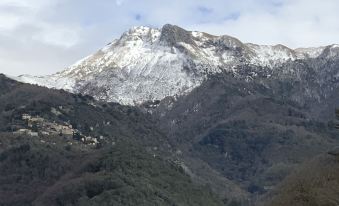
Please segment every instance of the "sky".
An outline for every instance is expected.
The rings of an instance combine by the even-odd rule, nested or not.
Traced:
[[[134,26],[147,26],[160,28],[167,23],[174,24],[189,30],[202,31],[216,35],[226,34],[236,37],[242,41],[260,44],[283,44],[292,48],[303,47],[311,47],[339,43],[339,0],[170,0],[53,0],[0,0],[0,73],[11,75],[29,74],[34,75],[42,75],[51,74],[62,70],[68,66],[103,47],[114,39],[119,38],[122,33]]]

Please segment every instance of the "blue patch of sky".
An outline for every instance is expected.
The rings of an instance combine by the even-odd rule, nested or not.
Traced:
[[[234,12],[232,13],[231,13],[225,16],[224,19],[225,20],[236,20],[240,17],[241,13],[239,12]]]
[[[206,7],[202,6],[199,6],[198,9],[199,12],[206,15],[213,13],[213,9],[211,8]]]
[[[140,14],[135,14],[134,17],[135,20],[138,21],[142,20],[142,15]]]

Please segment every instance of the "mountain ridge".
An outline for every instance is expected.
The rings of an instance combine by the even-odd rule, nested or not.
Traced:
[[[283,63],[311,58],[338,56],[339,52],[338,45],[331,45],[324,47],[296,49],[294,50],[282,45],[269,46],[244,43],[233,37],[225,35],[215,36],[203,32],[189,31],[177,26],[167,24],[161,29],[140,26],[132,28],[123,34],[120,38],[113,41],[97,52],[79,61],[62,71],[52,75],[38,77],[27,75],[23,75],[15,78],[16,80],[52,88],[63,89],[75,93],[82,93],[92,95],[97,99],[129,105],[137,105],[147,101],[161,100],[168,96],[178,96],[186,94],[206,80],[210,74],[229,72],[236,74],[242,73],[240,66],[253,65],[263,67],[262,71],[267,70],[273,70]],[[254,76],[259,71],[252,71]],[[289,74],[295,71],[284,71]]]

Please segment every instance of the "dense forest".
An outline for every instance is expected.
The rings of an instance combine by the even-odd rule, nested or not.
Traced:
[[[178,162],[164,157],[172,151],[164,135],[155,128],[150,117],[134,108],[111,104],[96,102],[90,96],[75,95],[62,91],[48,89],[15,82],[0,75],[0,126],[0,205],[28,205],[223,205],[222,201],[212,193],[208,186],[194,184]],[[61,133],[49,134],[43,133],[39,130],[49,131],[45,126],[51,122],[57,125],[65,125],[70,124],[78,134],[66,135]],[[28,115],[41,120],[41,125],[34,129],[21,117]],[[83,137],[91,136],[99,141],[95,144],[86,142],[78,138],[79,133]],[[17,132],[24,129],[25,133]]]

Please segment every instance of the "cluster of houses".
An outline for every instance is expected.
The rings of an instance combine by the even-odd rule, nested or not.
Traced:
[[[55,135],[59,135],[70,138],[75,138],[75,133],[79,140],[86,144],[95,145],[96,145],[100,142],[97,139],[89,136],[85,136],[81,134],[78,130],[73,128],[71,124],[64,122],[63,124],[59,124],[55,122],[50,122],[47,120],[41,117],[37,116],[32,116],[28,114],[22,114],[22,121],[23,119],[26,123],[27,121],[27,127],[29,128],[21,128],[14,132],[16,134],[23,134],[28,135],[34,137],[39,137],[40,135],[44,136]]]
[[[22,128],[24,129],[19,129],[16,131],[12,133],[17,134],[24,134],[34,137],[39,137],[39,133],[38,132],[34,132],[30,129]]]

